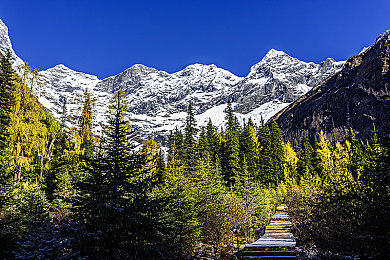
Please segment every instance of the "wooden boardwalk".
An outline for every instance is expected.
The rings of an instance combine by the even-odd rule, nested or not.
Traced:
[[[243,250],[239,254],[239,258],[242,259],[296,259],[296,253],[295,248],[296,242],[291,231],[291,224],[289,216],[287,212],[287,207],[285,204],[281,204],[277,207],[275,215],[274,213],[269,224],[266,228],[265,233],[261,238],[251,244],[246,245]]]

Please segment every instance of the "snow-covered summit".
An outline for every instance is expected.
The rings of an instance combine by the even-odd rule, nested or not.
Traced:
[[[42,84],[38,95],[40,102],[56,116],[60,116],[63,103],[66,99],[71,117],[68,124],[72,125],[72,119],[79,114],[80,104],[75,100],[87,89],[96,100],[95,115],[95,124],[106,122],[107,105],[114,92],[121,90],[128,94],[129,115],[133,118],[132,125],[139,132],[139,141],[149,138],[153,138],[161,144],[166,145],[169,131],[184,124],[188,105],[192,103],[200,126],[205,125],[210,117],[214,124],[220,127],[224,124],[224,111],[228,99],[235,104],[237,118],[242,121],[250,118],[256,123],[260,123],[261,118],[267,119],[304,94],[314,86],[340,69],[344,63],[328,59],[320,64],[303,62],[281,51],[271,49],[259,62],[251,67],[249,74],[245,77],[239,77],[228,71],[213,64],[192,64],[177,72],[170,73],[140,64],[135,64],[119,74],[100,80],[96,76],[73,70],[62,64],[46,70],[39,72]],[[12,50],[12,46],[8,36],[8,28],[0,20],[0,52],[9,48],[20,65],[21,61]]]
[[[282,51],[276,50],[274,49],[270,49],[267,53],[263,58],[261,61],[262,62],[266,62],[279,56],[289,56],[289,55]]]
[[[311,88],[342,68],[344,62],[336,62],[332,59],[328,59],[320,64],[316,64],[312,62],[307,62],[301,61],[296,58],[292,57],[284,52],[271,49],[260,62],[252,66],[248,75],[238,84],[233,87],[228,99],[238,102],[237,111],[244,113],[248,113],[265,103],[277,99],[288,104],[294,101],[311,89]]]

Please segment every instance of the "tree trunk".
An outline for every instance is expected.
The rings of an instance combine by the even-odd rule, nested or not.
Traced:
[[[22,168],[20,164],[19,165],[18,176],[17,180],[17,184],[19,184],[21,179],[21,174]],[[25,156],[24,155],[24,152],[22,148],[21,157]]]

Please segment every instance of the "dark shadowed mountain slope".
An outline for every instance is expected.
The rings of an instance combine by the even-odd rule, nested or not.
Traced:
[[[299,99],[275,115],[271,120],[276,120],[280,127],[286,139],[290,141],[301,138],[303,131],[308,131],[309,135],[313,135],[322,129],[331,139],[333,134],[340,140],[345,139],[348,130],[351,126],[356,132],[358,137],[365,138],[369,137],[373,128],[374,122],[379,132],[383,132],[383,126],[389,112],[390,102],[390,73],[389,69],[390,59],[390,31],[381,35],[372,46],[366,49],[359,54],[348,59],[342,70],[329,78],[315,87]]]

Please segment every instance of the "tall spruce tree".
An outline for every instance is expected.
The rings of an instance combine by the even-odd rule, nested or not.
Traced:
[[[163,249],[165,236],[169,230],[162,220],[164,204],[151,194],[157,183],[155,176],[148,167],[143,167],[146,159],[144,155],[134,153],[129,139],[131,135],[129,122],[126,118],[127,105],[125,92],[120,91],[115,93],[109,109],[110,113],[107,127],[103,128],[105,137],[97,155],[93,161],[89,177],[79,185],[81,190],[78,204],[80,214],[86,221],[85,225],[88,235],[79,249],[83,254],[93,258],[105,258],[134,259],[159,258],[158,251]]]
[[[213,125],[211,120],[210,117],[207,125],[206,128],[206,136],[207,140],[208,150],[210,154],[211,160],[216,163],[216,159],[220,151],[221,146],[220,137],[217,131]]]
[[[186,168],[187,173],[191,173],[194,169],[196,158],[195,148],[196,142],[196,136],[197,132],[196,123],[194,112],[191,103],[188,108],[188,111],[186,121],[184,139],[185,152],[184,153],[184,161]]]
[[[232,107],[229,101],[227,107],[225,111],[226,115],[225,118],[227,122],[226,127],[225,137],[226,141],[224,145],[223,175],[224,175],[225,181],[227,181],[228,185],[232,185],[236,176],[238,176],[241,169],[240,164],[240,154],[239,131],[239,126],[238,121],[235,115],[234,115]]]
[[[356,178],[360,175],[364,168],[365,164],[365,160],[363,152],[363,147],[361,142],[357,138],[352,128],[349,129],[349,134],[348,139],[350,143],[351,147],[350,151],[349,152],[349,169],[352,174]]]
[[[240,159],[242,163],[246,158],[247,169],[250,175],[253,178],[258,176],[259,151],[259,145],[256,131],[254,127],[253,123],[250,119],[247,124],[245,124],[240,136]]]
[[[177,174],[175,173],[182,171],[184,167],[184,157],[183,159],[184,153],[184,138],[182,132],[176,128],[175,132],[171,132],[169,138],[168,156],[168,160],[167,167],[171,170],[173,179]]]
[[[8,241],[5,243],[0,243],[0,258],[4,259],[8,259],[12,258],[11,252],[12,252],[15,238],[9,225],[11,220],[3,212],[11,201],[12,197],[12,176],[8,169],[8,163],[10,159],[6,149],[8,145],[7,141],[9,134],[8,128],[10,123],[10,118],[9,113],[11,112],[13,85],[13,71],[11,61],[11,55],[9,49],[4,56],[0,54],[1,57],[0,62],[0,189],[1,193],[0,198],[0,213],[3,217],[0,217],[0,241]]]
[[[258,135],[259,142],[261,147],[260,151],[259,164],[259,172],[258,179],[261,183],[266,184],[274,183],[274,177],[273,160],[272,155],[273,157],[271,135],[269,127],[267,125],[263,125],[259,130]]]
[[[9,135],[8,128],[10,122],[10,118],[9,113],[11,112],[13,84],[14,79],[13,74],[14,72],[12,68],[11,59],[11,55],[9,51],[3,56],[1,56],[0,63],[0,94],[1,92],[0,99],[0,151],[2,154],[7,146],[7,136]]]
[[[77,200],[75,202],[82,220],[86,220],[86,229],[90,236],[83,239],[83,244],[80,248],[81,253],[92,257],[102,258],[107,257],[120,257],[116,254],[121,254],[121,249],[126,243],[126,239],[131,240],[131,233],[129,233],[129,205],[131,202],[129,196],[131,192],[129,180],[134,170],[134,160],[131,159],[130,152],[130,147],[128,138],[130,131],[129,123],[125,118],[126,104],[124,100],[125,96],[123,92],[116,92],[109,107],[108,125],[104,129],[104,140],[95,159],[92,162],[89,176],[78,185],[79,191]],[[84,125],[88,124],[87,120]]]
[[[300,177],[306,178],[311,174],[312,174],[314,169],[313,162],[313,158],[315,155],[315,153],[318,148],[317,146],[318,146],[317,142],[315,142],[316,149],[313,149],[312,145],[311,145],[308,137],[306,132],[304,132],[303,135],[301,150],[300,148],[298,152],[299,161],[298,159],[297,170]]]

